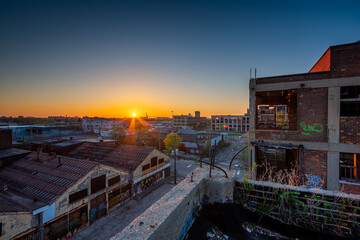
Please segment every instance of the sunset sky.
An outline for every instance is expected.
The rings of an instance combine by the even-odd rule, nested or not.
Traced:
[[[117,117],[130,116],[134,111],[139,116],[171,116],[171,110],[176,114],[187,114],[199,110],[204,117],[213,114],[244,114],[248,105],[249,68],[257,68],[259,77],[307,72],[330,45],[349,43],[360,40],[360,1],[247,1],[145,1],[63,1],[28,1],[2,0],[0,4],[0,116],[39,116],[44,117],[52,115]]]

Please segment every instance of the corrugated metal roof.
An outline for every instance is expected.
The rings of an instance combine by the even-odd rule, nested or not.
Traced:
[[[38,200],[46,203],[50,203],[64,192],[95,167],[99,163],[84,160],[61,156],[53,158],[46,154],[40,153],[38,158],[38,153],[34,152],[27,156],[13,162],[0,170],[0,185],[7,185],[10,191],[14,191],[29,198]]]
[[[98,143],[85,143],[69,153],[68,155],[72,157],[81,158],[79,159],[89,158],[89,160],[98,162],[102,164],[126,170],[131,171],[135,170],[146,158],[154,149],[153,147],[147,147],[131,145],[105,145]]]

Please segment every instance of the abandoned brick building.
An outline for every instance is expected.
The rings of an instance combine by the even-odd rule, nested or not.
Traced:
[[[250,100],[249,163],[251,167],[255,162],[259,166],[266,162],[277,170],[286,169],[296,169],[303,184],[307,179],[305,174],[312,174],[322,179],[324,188],[330,190],[342,190],[349,193],[360,194],[360,41],[355,43],[333,46],[329,47],[308,73],[250,79]],[[256,171],[257,178],[263,173],[264,167],[258,167]]]
[[[18,154],[19,158],[12,160],[0,169],[0,239],[58,239],[70,234],[87,225],[107,214],[110,209],[119,204],[130,195],[131,186],[128,181],[127,173],[118,170],[112,167],[95,162],[67,157],[26,151],[28,155]]]
[[[94,143],[86,142],[67,154],[68,156],[80,159],[86,159],[106,165],[128,173],[132,186],[132,194],[137,194],[149,187],[153,183],[170,175],[170,164],[168,160],[168,156],[153,147],[147,147],[132,145],[120,145],[111,142],[107,143]]]

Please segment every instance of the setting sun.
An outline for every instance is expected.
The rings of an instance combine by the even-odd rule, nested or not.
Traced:
[[[132,113],[132,116],[135,117],[136,117],[136,113]]]

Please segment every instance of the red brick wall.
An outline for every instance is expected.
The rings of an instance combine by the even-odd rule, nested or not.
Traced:
[[[280,130],[255,130],[256,139],[274,141],[278,140],[299,141],[324,142],[328,142],[327,131],[327,112],[328,108],[327,104],[328,96],[328,88],[319,88],[315,89],[298,89],[297,102],[297,108],[298,112],[297,117],[298,128],[296,131]],[[319,125],[313,125],[316,124],[320,124],[322,127],[322,132],[304,132],[303,127],[298,124],[303,122],[309,129],[309,125],[314,127],[319,130]]]
[[[360,117],[341,117],[340,120],[340,143],[355,144],[360,144]]]
[[[358,44],[351,44],[339,46],[335,46],[331,48],[331,65],[330,70],[339,77],[342,76],[346,76],[349,74],[355,73],[360,74],[360,42],[356,43]]]
[[[339,188],[340,191],[347,193],[354,194],[358,194],[359,196],[360,192],[360,185],[348,184],[346,184],[340,183]]]
[[[312,68],[309,72],[317,72],[326,71],[330,71],[330,52],[331,52],[329,48],[324,54],[317,62]]]
[[[306,180],[305,174],[312,174],[318,176],[323,179],[324,183],[324,189],[326,189],[327,174],[327,152],[325,151],[309,150],[304,150],[303,153],[303,157],[302,162],[300,166],[300,175],[302,175],[304,180]]]

